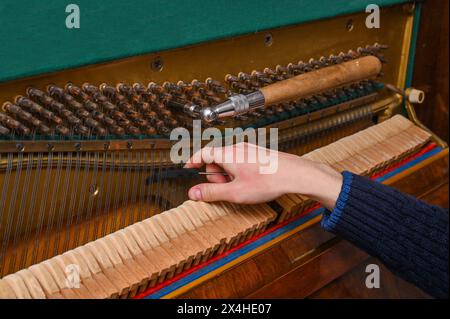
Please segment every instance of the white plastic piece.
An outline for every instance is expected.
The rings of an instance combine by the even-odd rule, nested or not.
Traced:
[[[425,94],[423,91],[415,89],[410,89],[408,93],[408,99],[410,103],[417,104],[421,104],[424,102],[425,98]]]

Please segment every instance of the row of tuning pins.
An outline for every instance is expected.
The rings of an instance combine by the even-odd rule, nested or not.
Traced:
[[[211,78],[207,78],[204,82],[195,79],[188,83],[179,80],[176,84],[171,82],[164,82],[160,87],[163,91],[171,95],[173,99],[184,103],[191,102],[202,107],[208,107],[222,102],[224,97],[229,96],[229,90],[220,82]]]
[[[20,96],[16,97],[16,103],[22,110],[21,119],[26,120],[23,116],[25,109],[47,119],[51,116],[52,124],[56,124],[53,133],[59,136],[67,136],[80,135],[84,137],[97,136],[105,136],[109,134],[119,135],[139,133],[132,128],[128,129],[130,122],[123,113],[117,111],[115,106],[105,101],[93,101],[79,88],[69,83],[64,89],[54,85],[49,85],[46,92],[35,88],[27,88],[27,97]],[[43,130],[37,130],[41,134],[48,135]],[[100,104],[96,102],[105,102]]]
[[[76,134],[83,135],[89,135],[92,130],[98,127],[98,123],[94,120],[90,118],[89,113],[78,102],[71,100],[68,107],[55,99],[48,93],[31,87],[27,89],[27,96],[16,96],[14,103],[10,102],[4,103],[3,110],[6,114],[0,114],[0,122],[6,121],[5,123],[10,130],[10,135],[14,137],[36,137],[36,135],[55,136],[67,136]],[[49,93],[53,88],[49,87]]]

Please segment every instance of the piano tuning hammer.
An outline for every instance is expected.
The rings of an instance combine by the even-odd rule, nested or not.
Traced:
[[[241,94],[230,96],[228,100],[215,106],[203,108],[200,115],[203,120],[207,122],[213,122],[222,118],[236,116],[247,113],[252,110],[279,104],[319,94],[328,90],[352,84],[360,81],[377,77],[381,71],[381,62],[379,58],[374,56],[365,56],[336,65],[327,66],[305,73],[265,86],[254,92],[245,95]],[[231,81],[231,76],[226,79]]]

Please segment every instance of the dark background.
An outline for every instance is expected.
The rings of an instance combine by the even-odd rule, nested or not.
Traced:
[[[413,86],[426,92],[426,101],[421,105],[416,107],[417,114],[424,124],[445,141],[449,141],[449,76],[449,1],[445,0],[425,0],[423,3],[421,19],[416,51],[416,55],[413,80]]]

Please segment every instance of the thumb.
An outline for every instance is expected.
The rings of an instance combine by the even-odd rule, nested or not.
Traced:
[[[233,193],[232,188],[233,190],[232,182],[227,183],[205,183],[199,184],[194,186],[189,190],[188,195],[191,200],[210,202],[219,201],[230,201]]]

